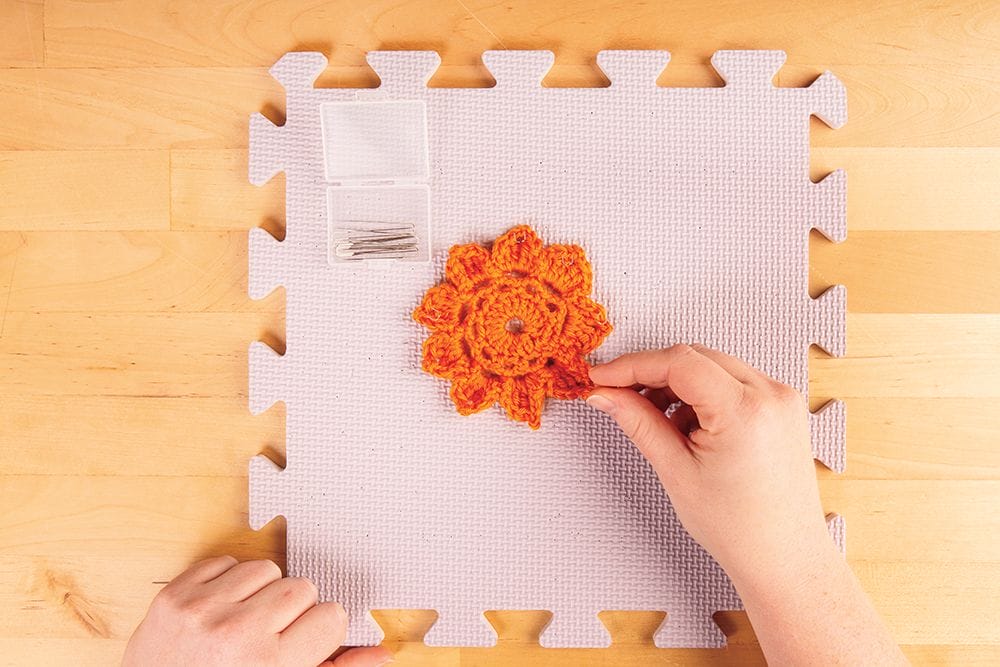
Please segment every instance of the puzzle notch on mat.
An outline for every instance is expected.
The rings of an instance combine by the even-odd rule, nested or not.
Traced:
[[[282,400],[287,405],[287,467],[282,471],[263,455],[250,464],[250,522],[257,529],[280,514],[288,519],[288,573],[312,576],[324,599],[341,599],[351,615],[350,644],[379,642],[381,629],[360,623],[374,608],[437,608],[440,619],[426,636],[428,644],[489,645],[496,639],[481,612],[488,609],[550,609],[554,618],[540,639],[545,646],[602,646],[609,640],[596,612],[616,608],[667,611],[668,619],[656,634],[657,646],[720,646],[726,640],[710,617],[712,611],[739,607],[739,601],[719,568],[683,532],[650,476],[630,450],[603,449],[602,460],[585,462],[583,472],[595,476],[584,493],[612,493],[601,487],[601,476],[624,469],[634,502],[608,505],[639,528],[620,539],[639,540],[635,557],[621,564],[622,592],[617,596],[594,575],[592,590],[562,582],[608,554],[566,552],[559,566],[541,559],[557,560],[558,548],[532,552],[539,570],[501,588],[467,562],[445,563],[447,552],[420,542],[401,549],[402,536],[378,536],[378,521],[359,527],[334,503],[356,501],[330,482],[356,484],[377,457],[387,479],[398,473],[394,458],[379,458],[381,450],[357,437],[370,435],[340,403],[352,403],[317,361],[344,360],[318,344],[336,345],[337,322],[348,333],[369,335],[372,346],[388,340],[325,312],[331,293],[348,303],[355,289],[361,304],[379,301],[379,307],[408,315],[416,297],[369,291],[373,280],[418,293],[437,280],[433,267],[342,269],[327,264],[326,199],[319,108],[325,103],[388,100],[422,100],[427,104],[432,163],[447,176],[457,154],[478,154],[473,134],[511,139],[481,130],[495,109],[496,125],[521,123],[525,142],[564,135],[536,135],[523,114],[554,111],[545,100],[564,99],[568,105],[592,105],[597,111],[635,106],[655,114],[696,109],[723,110],[750,130],[794,127],[799,139],[789,151],[806,181],[791,199],[767,210],[784,220],[786,203],[805,217],[776,248],[791,251],[800,286],[790,298],[802,341],[769,361],[789,373],[784,379],[805,393],[808,343],[837,356],[844,354],[846,293],[840,285],[811,300],[807,292],[808,232],[813,227],[837,243],[846,237],[846,180],[839,170],[817,183],[808,182],[808,115],[815,115],[835,129],[846,121],[846,96],[841,83],[828,71],[807,88],[776,88],[771,81],[786,58],[781,51],[718,51],[711,61],[727,85],[713,89],[673,89],[656,87],[656,78],[670,60],[667,51],[601,51],[596,58],[612,85],[596,89],[545,89],[540,84],[555,59],[549,51],[487,51],[482,57],[497,82],[491,89],[430,89],[425,86],[441,61],[434,52],[370,52],[367,59],[382,81],[375,89],[316,89],[313,84],[328,62],[321,53],[287,53],[270,71],[287,92],[287,122],[279,128],[258,113],[250,119],[250,180],[259,186],[283,170],[286,174],[287,232],[281,243],[259,228],[250,233],[249,296],[261,299],[279,286],[287,288],[287,352],[282,357],[261,342],[250,348],[250,406],[255,414]],[[417,439],[421,418],[436,422],[435,435],[492,436],[517,444],[524,435],[483,414],[459,424],[439,411],[430,380],[414,368],[413,357],[381,349],[376,353],[389,359],[379,370],[404,375],[413,395],[412,430],[387,425],[385,435]],[[477,223],[455,183],[438,176],[429,183],[440,228],[432,248],[436,257],[453,242],[485,241],[518,221],[516,207],[493,200],[509,216],[495,222]],[[844,469],[845,410],[834,400],[810,418],[816,458],[835,471]],[[553,407],[553,431],[619,445],[620,434],[583,406]],[[584,221],[579,228],[561,226],[555,212],[549,229],[568,241],[595,246],[595,283],[606,280],[605,295],[615,296],[614,256],[607,254]],[[688,577],[687,588],[663,588],[654,581],[641,581],[632,568],[646,562],[660,568],[669,563]],[[427,531],[406,536],[449,535],[456,550],[481,554],[483,546],[453,532],[432,514],[424,517]],[[424,511],[443,512],[441,498],[452,499],[432,468],[408,475],[417,484],[421,475],[433,480],[419,489],[438,502]],[[439,458],[454,466],[487,464],[491,451],[470,453],[443,445]],[[415,330],[372,318],[372,326],[393,333],[400,348],[417,344]],[[373,516],[391,522],[395,497],[375,499]],[[663,327],[621,338],[621,345],[660,339]],[[542,513],[524,522],[561,534]],[[463,529],[484,529],[483,517],[467,513]],[[837,516],[830,525],[839,544],[843,545],[843,521]],[[774,121],[768,114],[785,114],[806,128]],[[678,340],[697,340],[682,327],[668,330]],[[396,562],[416,555],[425,572]],[[749,350],[723,340],[715,343],[737,354]],[[483,170],[501,165],[497,158],[485,157]],[[373,552],[365,540],[394,548]],[[677,120],[697,125],[698,117],[681,114]],[[573,431],[572,420],[588,422],[583,432]],[[597,494],[578,502],[601,502],[607,499]],[[542,125],[552,118],[541,115],[529,121]],[[588,562],[569,568],[575,556]],[[450,151],[448,141],[458,142],[460,150]],[[760,179],[782,176],[765,171]],[[488,497],[492,489],[473,487]],[[775,154],[786,147],[776,140]],[[515,144],[504,149],[519,155]]]

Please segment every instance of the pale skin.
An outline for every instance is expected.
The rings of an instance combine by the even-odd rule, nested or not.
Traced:
[[[654,468],[687,531],[722,565],[738,590],[768,662],[773,665],[908,665],[829,535],[820,501],[810,446],[806,406],[799,394],[728,355],[700,346],[681,346],[630,354],[590,369],[596,387],[587,403],[613,417]],[[282,578],[279,567],[269,561],[238,562],[229,556],[199,562],[167,585],[158,595],[127,646],[124,665],[260,665],[374,667],[390,663],[392,655],[383,647],[355,648],[331,658],[346,636],[347,617],[336,602],[317,603],[316,589],[306,578]],[[680,403],[681,407],[666,417],[666,406]]]
[[[587,402],[612,416],[652,465],[686,529],[725,568],[739,593],[769,665],[903,665],[908,664],[828,533],[820,501],[810,443],[806,404],[798,393],[731,356],[702,346],[679,345],[666,349],[629,354],[591,369],[591,378],[598,387]],[[681,407],[667,417],[665,407],[679,403]]]

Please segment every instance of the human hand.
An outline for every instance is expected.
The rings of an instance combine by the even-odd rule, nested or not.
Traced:
[[[667,349],[628,354],[591,369],[591,378],[597,386],[587,402],[612,416],[650,462],[670,498],[680,520],[692,536],[713,555],[734,580],[744,576],[775,576],[795,555],[807,560],[828,558],[837,553],[826,528],[818,492],[805,403],[797,391],[770,378],[733,357],[702,346],[677,345]],[[680,401],[684,404],[669,418],[663,413],[667,406]]]
[[[283,578],[279,567],[271,561],[261,560],[239,563],[231,555],[200,561],[166,585],[154,599],[145,618],[133,634],[126,649],[122,665],[297,665],[313,667],[319,664],[338,667],[378,667],[391,661],[391,654],[382,646],[351,649],[330,662],[329,657],[343,643],[347,628],[346,612],[340,604],[332,602],[317,604],[318,590],[307,578]]]

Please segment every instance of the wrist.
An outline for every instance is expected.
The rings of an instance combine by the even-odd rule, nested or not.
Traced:
[[[760,542],[752,546],[751,553],[741,553],[732,558],[720,559],[720,564],[729,576],[741,597],[786,589],[798,590],[810,586],[817,581],[841,575],[846,566],[843,556],[835,545],[824,524],[820,529],[800,531],[787,538]]]

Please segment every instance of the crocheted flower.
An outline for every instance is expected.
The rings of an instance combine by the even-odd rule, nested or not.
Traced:
[[[530,226],[516,226],[495,240],[491,250],[477,244],[453,245],[446,264],[446,281],[428,290],[412,318],[432,331],[423,346],[423,370],[451,381],[450,395],[459,413],[468,416],[498,402],[513,420],[524,421],[537,430],[546,397],[571,400],[585,395],[592,386],[584,356],[594,350],[612,330],[603,307],[589,298],[592,284],[591,268],[581,247],[574,245],[551,245],[546,248]]]

